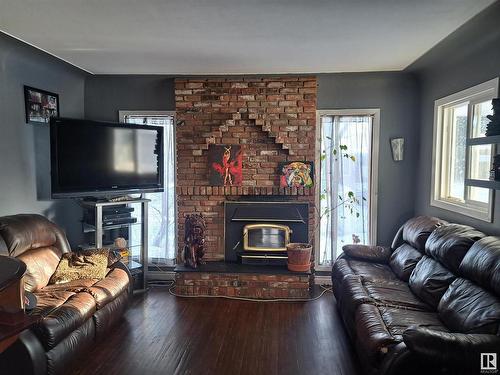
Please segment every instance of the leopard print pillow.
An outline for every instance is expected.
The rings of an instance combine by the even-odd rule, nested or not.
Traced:
[[[51,277],[49,284],[58,284],[80,279],[102,279],[106,276],[108,264],[109,249],[104,248],[102,249],[84,250],[84,251],[64,253],[54,273]]]

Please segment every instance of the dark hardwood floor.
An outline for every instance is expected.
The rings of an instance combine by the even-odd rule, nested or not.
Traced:
[[[70,373],[75,375],[118,374],[122,375],[217,374],[249,374],[256,375],[287,374],[340,374],[347,375],[356,374],[354,354],[335,306],[333,295],[328,293],[318,300],[310,302],[280,303],[236,301],[218,298],[178,298],[169,294],[167,288],[153,288],[145,295],[136,297],[121,323],[116,326],[105,340],[100,341],[88,354],[78,360],[78,364]]]

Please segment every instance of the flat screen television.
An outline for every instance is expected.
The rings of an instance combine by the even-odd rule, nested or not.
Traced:
[[[50,123],[51,173],[51,198],[98,197],[131,193],[154,192],[163,192],[163,128],[156,126],[102,122],[64,118],[53,118]]]

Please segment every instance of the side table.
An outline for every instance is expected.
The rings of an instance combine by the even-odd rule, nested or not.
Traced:
[[[24,289],[23,276],[26,271],[26,265],[18,259],[5,256],[0,256],[0,354],[17,340],[18,335],[23,331],[38,321],[39,318],[25,314],[24,309]]]

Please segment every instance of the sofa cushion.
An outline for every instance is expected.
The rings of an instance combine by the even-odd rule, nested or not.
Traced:
[[[366,245],[356,244],[349,244],[343,246],[342,251],[348,256],[352,258],[379,263],[387,263],[391,254],[391,250],[387,247],[379,246]]]
[[[0,217],[0,235],[3,239],[8,250],[8,255],[17,257],[27,251],[34,249],[54,246],[62,252],[66,252],[70,250],[69,244],[62,230],[42,215],[30,214],[20,214]]]
[[[426,326],[438,330],[447,331],[447,329],[439,320],[436,313],[390,307],[377,306],[368,304],[363,304],[357,309],[355,318],[356,326],[356,346],[358,354],[361,358],[367,358],[374,367],[378,367],[383,356],[389,351],[391,347],[403,341],[402,333],[411,326],[420,325]]]
[[[389,266],[385,264],[376,263],[363,261],[341,257],[336,260],[332,268],[332,277],[333,287],[337,297],[336,291],[340,289],[344,278],[349,275],[360,276],[366,279],[378,279],[397,280],[396,276]]]
[[[354,321],[357,308],[364,304],[370,304],[378,306],[390,306],[427,311],[431,310],[430,306],[421,301],[410,291],[408,286],[405,282],[398,280],[373,280],[365,280],[358,276],[348,275],[343,280],[342,287],[338,293],[337,302],[343,318],[350,334],[355,334],[355,328]]]
[[[52,223],[42,216],[38,215],[15,215],[11,216],[6,216],[1,218],[0,227],[0,234],[3,238],[9,250],[9,255],[13,256],[17,256],[28,250],[44,247],[49,247],[55,244],[57,239],[55,233],[52,229]]]
[[[426,361],[432,361],[440,366],[452,367],[445,373],[454,374],[477,374],[478,366],[478,361],[482,353],[490,353],[496,351],[500,346],[500,337],[494,335],[480,334],[473,334],[455,333],[438,331],[425,327],[410,327],[404,333],[403,338],[406,345],[412,352],[426,359]]]
[[[464,258],[459,268],[459,272],[466,278],[471,280],[499,296],[500,296],[500,237],[485,237],[474,244]]]
[[[49,291],[35,292],[35,296],[37,297],[37,302],[35,307],[30,314],[35,315],[39,315],[43,316],[47,315],[51,312],[59,307],[67,301],[71,297],[76,294],[75,292],[62,290],[56,290],[54,291]]]
[[[397,279],[389,266],[384,264],[374,263],[355,260],[349,260],[348,262],[355,275],[361,276],[365,279],[374,280],[393,280]]]
[[[390,281],[384,280],[382,281],[363,281],[363,285],[365,288],[369,297],[373,299],[376,304],[400,307],[421,310],[431,310],[431,307],[416,297],[411,291],[407,283],[399,280]]]
[[[438,306],[439,317],[450,330],[463,333],[476,333],[499,334],[500,322],[500,299],[467,279],[457,278],[449,287],[443,296]]]
[[[68,291],[76,293],[80,292],[84,292],[98,281],[98,279],[78,279],[74,280],[64,283],[47,285],[47,286],[40,290],[40,293],[59,291]]]
[[[86,320],[91,318],[92,314],[96,311],[96,305],[93,297],[89,293],[84,292],[72,294],[64,303],[48,312],[44,317],[33,329],[47,350],[53,348],[68,335],[83,324]],[[71,293],[69,292],[58,292],[61,293]]]
[[[26,264],[27,270],[24,278],[25,284],[25,288],[27,291],[34,292],[39,290],[47,285],[51,277],[58,265],[62,254],[58,248],[51,246],[47,247],[42,247],[26,251],[21,255],[17,257]]]
[[[401,280],[408,281],[411,274],[417,263],[422,257],[422,253],[417,250],[408,244],[405,243],[395,250],[392,254],[390,258],[389,264],[392,270]]]
[[[417,264],[411,274],[409,281],[409,286],[413,293],[414,293],[423,301],[436,309],[441,298],[451,283],[455,280],[456,276],[444,267],[437,261],[425,255]]]
[[[459,266],[466,253],[475,242],[485,236],[483,233],[469,226],[456,224],[449,224],[440,227],[431,233],[426,243],[425,250],[428,255],[437,260],[452,272],[457,274]]]
[[[399,342],[403,340],[402,335],[405,330],[411,326],[423,326],[442,331],[448,331],[447,327],[441,322],[436,312],[423,311],[381,306],[379,308],[380,314],[385,325],[392,336]]]
[[[342,286],[336,295],[337,299],[337,305],[340,311],[345,324],[347,327],[349,334],[354,335],[355,327],[354,321],[356,309],[361,305],[365,303],[373,303],[373,299],[368,294],[362,283],[361,277],[353,275],[347,275],[342,282]]]
[[[431,310],[431,307],[420,300],[410,291],[407,283],[399,280],[367,280],[354,276],[349,276],[344,279],[342,286],[341,297],[338,303],[347,311],[354,312],[356,307],[364,303],[369,303],[379,305],[384,305],[423,310]]]
[[[340,306],[346,305],[357,306],[363,303],[368,303],[373,301],[363,284],[362,278],[359,276],[353,275],[349,275],[344,278],[341,291],[339,300],[337,301]]]
[[[102,308],[108,303],[114,299],[128,288],[129,282],[129,278],[127,274],[124,270],[118,268],[114,268],[108,273],[105,278],[97,282],[92,286],[88,290],[90,294],[94,297],[98,309]]]
[[[95,324],[96,332],[96,337],[102,336],[106,334],[109,330],[114,325],[118,322],[123,313],[128,306],[129,296],[127,292],[123,292],[114,299],[108,303],[102,308],[97,311],[93,316]]]
[[[420,216],[409,219],[403,226],[402,236],[402,240],[409,244],[416,249],[423,252],[425,247],[425,244],[429,236],[434,230],[446,222],[434,217]]]

